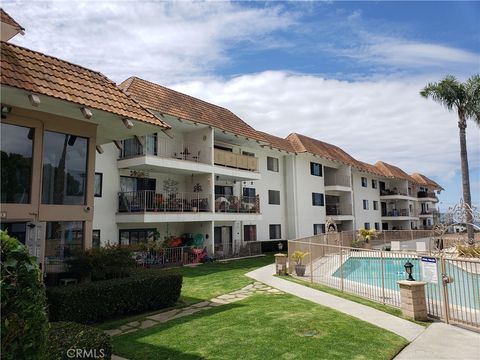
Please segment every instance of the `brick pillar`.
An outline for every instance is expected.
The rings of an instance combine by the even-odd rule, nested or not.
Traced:
[[[273,255],[275,256],[275,260],[276,274],[279,275],[286,275],[287,273],[287,256],[284,254],[280,253]]]
[[[401,304],[401,308],[403,315],[407,316],[416,320],[423,321],[427,320],[427,311],[425,295],[425,288],[426,282],[416,281],[411,281],[403,280],[397,282],[400,287]]]

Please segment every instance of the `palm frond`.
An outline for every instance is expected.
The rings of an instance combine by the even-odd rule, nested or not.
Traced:
[[[454,107],[458,108],[463,107],[466,99],[465,89],[463,84],[456,79],[453,75],[448,75],[439,82],[429,83],[420,91],[420,95],[428,99],[429,98],[441,104],[451,111]]]
[[[468,101],[467,102],[465,108],[467,118],[470,118],[480,126],[480,75],[476,74],[471,77],[466,81],[465,85],[465,89]]]

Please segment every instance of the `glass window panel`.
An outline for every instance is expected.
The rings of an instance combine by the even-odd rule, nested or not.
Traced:
[[[50,259],[61,259],[72,256],[76,252],[84,248],[84,224],[80,221],[71,221],[69,222],[47,222],[46,235],[45,256]]]
[[[43,160],[42,203],[48,204],[80,205],[85,203],[85,192],[87,176],[87,162],[88,140],[82,137],[49,131],[44,131],[44,149]]]
[[[1,203],[30,203],[32,168],[32,160],[34,133],[34,129],[5,123],[1,123],[1,140],[0,144],[1,156]]]
[[[92,246],[93,248],[97,248],[100,247],[100,230],[93,230],[92,233]]]
[[[101,173],[95,173],[94,186],[94,196],[97,197],[102,197],[102,192],[103,178],[103,174]]]

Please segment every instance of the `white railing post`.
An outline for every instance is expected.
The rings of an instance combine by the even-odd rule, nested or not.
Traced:
[[[380,251],[381,257],[381,275],[382,293],[382,303],[385,304],[385,299],[386,299],[385,295],[385,291],[384,274],[384,256],[383,251]]]

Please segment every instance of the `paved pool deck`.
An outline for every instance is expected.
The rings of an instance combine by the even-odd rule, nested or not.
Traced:
[[[283,279],[275,277],[275,265],[273,264],[255,270],[246,274],[246,276],[282,291],[347,314],[392,332],[407,339],[410,343],[404,350],[399,353],[395,359],[406,360],[463,359],[467,360],[480,359],[480,334],[443,323],[433,323],[428,328],[358,303],[348,300]]]

